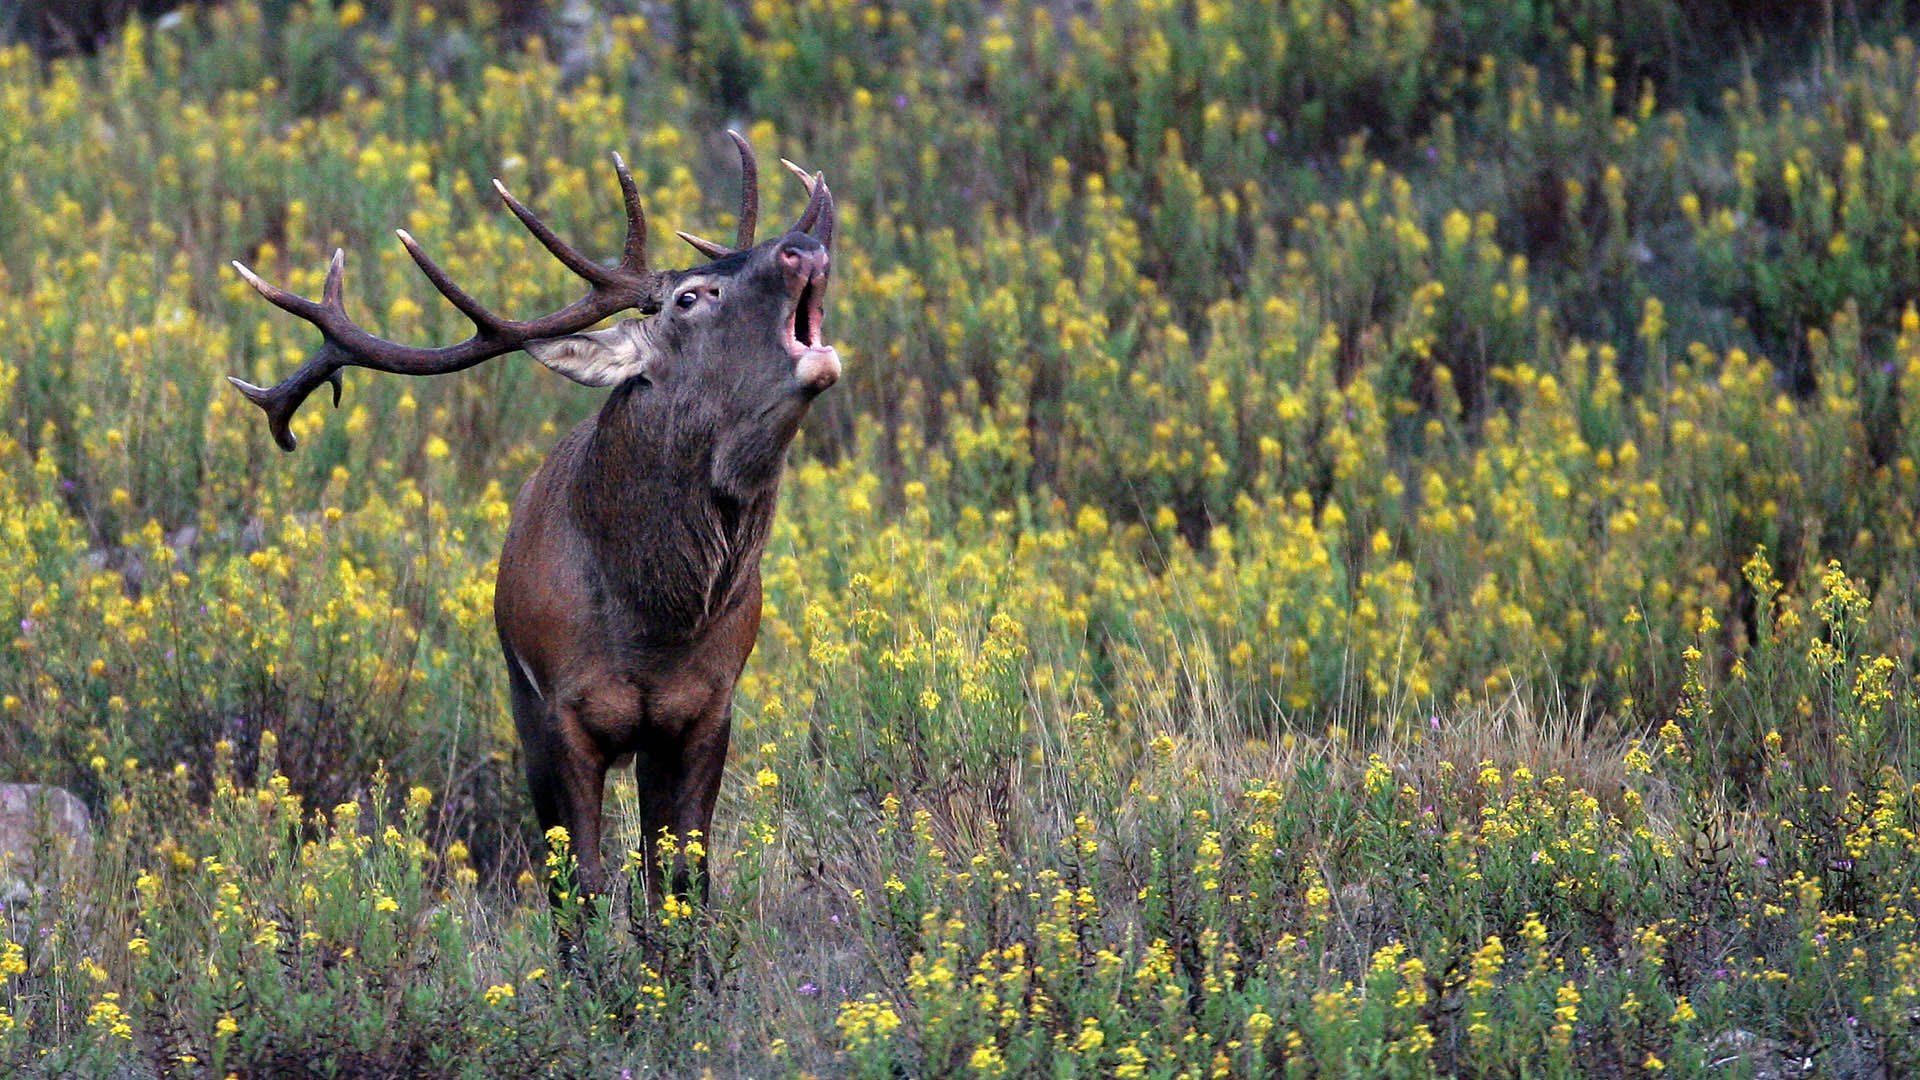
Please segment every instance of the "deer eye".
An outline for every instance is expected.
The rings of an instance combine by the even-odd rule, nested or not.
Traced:
[[[693,290],[687,290],[678,295],[676,302],[679,308],[684,309],[690,309],[698,301],[698,293]]]

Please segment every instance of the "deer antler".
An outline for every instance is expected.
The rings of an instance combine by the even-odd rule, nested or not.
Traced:
[[[831,247],[835,221],[835,209],[832,195],[825,182],[823,173],[808,174],[804,169],[788,159],[782,158],[780,162],[798,178],[810,193],[809,202],[794,226],[794,231],[810,233],[824,245]]]
[[[289,429],[290,419],[305,399],[322,384],[331,384],[336,407],[341,395],[340,369],[349,365],[405,375],[429,375],[458,371],[521,348],[529,342],[578,332],[621,310],[632,308],[651,314],[660,308],[659,288],[665,274],[647,269],[645,218],[635,183],[621,155],[612,155],[627,215],[627,230],[621,263],[610,269],[580,255],[495,180],[493,184],[509,209],[559,262],[590,284],[589,294],[556,312],[526,321],[509,320],[492,313],[452,281],[404,229],[397,236],[426,277],[447,300],[475,323],[476,333],[455,345],[415,348],[379,338],[352,322],[343,307],[344,253],[336,249],[318,303],[267,283],[238,261],[232,263],[240,275],[269,302],[313,324],[323,333],[323,343],[300,368],[272,388],[262,388],[231,376],[230,381],[266,412],[271,433],[282,450],[292,451],[298,442]],[[750,235],[755,203],[743,199],[742,237]],[[741,141],[751,180],[751,156]]]
[[[675,234],[711,260],[722,258],[752,246],[757,222],[757,165],[754,154],[747,140],[733,130],[726,133],[735,143],[740,153],[743,177],[742,204],[736,246],[731,248],[683,231]],[[811,233],[824,244],[830,246],[834,222],[833,200],[821,173],[811,174],[783,157],[780,161],[799,178],[810,193],[810,201],[792,230]]]
[[[757,161],[748,141],[737,132],[730,129],[725,132],[735,143],[740,156],[743,181],[736,245],[731,248],[683,231],[675,230],[678,236],[710,259],[718,259],[752,246],[757,225],[758,200],[757,177]]]

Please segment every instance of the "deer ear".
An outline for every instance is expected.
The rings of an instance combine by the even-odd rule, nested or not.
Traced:
[[[652,364],[654,353],[641,330],[642,320],[628,320],[603,330],[527,342],[523,348],[546,366],[582,385],[597,387],[613,386],[636,376],[646,376]]]

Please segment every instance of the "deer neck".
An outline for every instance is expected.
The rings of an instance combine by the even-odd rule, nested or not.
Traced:
[[[570,502],[574,520],[593,547],[609,611],[634,611],[634,629],[658,645],[696,640],[713,621],[739,604],[751,591],[772,522],[784,449],[793,431],[740,431],[743,418],[709,403],[674,400],[657,389],[638,383],[616,389],[602,410],[573,478]],[[744,443],[752,460],[728,463]],[[779,443],[768,452],[770,436]]]

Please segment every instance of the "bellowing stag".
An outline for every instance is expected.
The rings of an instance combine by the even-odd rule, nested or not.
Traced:
[[[504,203],[557,260],[591,285],[587,295],[555,313],[515,322],[492,313],[456,285],[404,230],[397,235],[431,283],[477,326],[475,334],[458,344],[423,349],[382,340],[353,323],[342,308],[343,255],[336,250],[318,302],[276,289],[236,262],[237,271],[270,302],[318,327],[324,343],[297,371],[271,390],[232,380],[266,415],[280,447],[294,449],[289,418],[311,391],[330,382],[337,406],[344,365],[415,376],[453,372],[521,348],[576,383],[613,389],[601,409],[566,436],[519,493],[499,565],[494,611],[531,793],[542,830],[563,824],[572,836],[582,888],[597,894],[607,885],[600,851],[603,787],[610,766],[635,759],[649,894],[684,893],[703,862],[661,867],[653,846],[662,831],[708,833],[727,751],[734,685],[755,643],[761,611],[760,561],[772,521],[785,452],[815,396],[838,380],[841,364],[822,327],[835,209],[825,178],[788,164],[811,191],[806,210],[785,234],[756,244],[757,170],[750,144],[734,132],[744,178],[737,240],[733,248],[679,233],[711,261],[687,270],[652,270],[647,267],[645,222],[635,183],[617,154],[614,159],[628,218],[623,258],[612,268],[581,256],[495,181]],[[588,328],[624,308],[646,315],[595,332]]]

